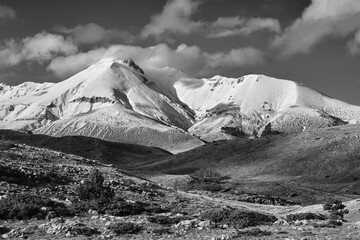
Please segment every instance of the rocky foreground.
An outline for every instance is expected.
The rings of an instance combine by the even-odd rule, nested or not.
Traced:
[[[164,187],[144,179],[133,176],[111,166],[89,159],[42,148],[38,148],[12,142],[0,140],[0,239],[62,239],[66,238],[79,239],[326,239],[360,239],[359,202],[355,200],[346,205],[350,212],[343,220],[329,220],[328,214],[317,206],[302,207],[297,205],[276,206],[242,201],[238,198],[226,199],[219,194],[210,194],[205,191],[197,191],[183,192]]]

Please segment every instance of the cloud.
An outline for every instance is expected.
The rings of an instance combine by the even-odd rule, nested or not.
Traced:
[[[146,38],[153,35],[155,38],[169,41],[170,39],[168,35],[169,33],[187,35],[195,32],[203,34],[210,38],[217,38],[233,36],[248,36],[253,33],[258,31],[265,30],[272,32],[279,33],[281,30],[280,24],[278,20],[270,18],[251,18],[229,17],[221,17],[213,22],[195,21],[191,18],[198,7],[203,1],[187,0],[170,0],[164,7],[161,13],[153,16],[150,23],[143,28],[140,34],[141,38]]]
[[[246,65],[255,65],[263,63],[263,54],[260,50],[250,47],[245,48],[232,49],[228,52],[223,53],[225,52],[210,54],[206,54],[209,60],[208,64],[212,69],[221,68],[231,68],[238,67]]]
[[[272,32],[279,33],[281,30],[280,24],[278,20],[270,18],[251,18],[245,19],[247,18],[231,17],[220,17],[210,25],[210,32],[207,36],[211,38],[216,38],[234,36],[242,35],[243,36],[247,36],[255,32],[265,30]]]
[[[150,23],[145,26],[142,30],[140,35],[144,38],[151,36],[159,37],[159,35],[166,33],[173,33],[188,34],[195,30],[199,28],[202,24],[201,22],[197,22],[190,19],[193,14],[201,2],[192,0],[172,0],[167,2],[163,9],[161,13],[152,16]]]
[[[32,37],[28,37],[21,40],[15,40],[13,39],[5,41],[3,45],[0,48],[0,66],[12,66],[17,64],[23,61],[32,61],[43,62],[48,61],[59,55],[66,55],[64,56],[75,54],[78,50],[71,40],[65,38],[62,36],[43,32],[39,33]]]
[[[350,41],[348,42],[347,46],[349,50],[352,55],[359,54],[360,52],[360,30],[356,32],[354,38]]]
[[[360,28],[360,0],[312,0],[311,5],[303,12],[302,16],[298,19],[280,35],[276,37],[272,43],[272,48],[279,49],[281,57],[287,57],[294,54],[301,53],[306,53],[310,51],[312,47],[327,37],[344,37]]]
[[[252,48],[243,48],[235,49],[225,52],[209,53],[202,50],[196,46],[188,46],[184,44],[180,44],[177,48],[173,49],[166,44],[159,44],[151,47],[142,47],[123,45],[114,45],[107,48],[100,48],[84,53],[80,53],[69,56],[60,57],[53,59],[47,68],[60,78],[64,78],[72,75],[79,71],[84,69],[102,58],[111,57],[119,59],[124,59],[130,56],[142,67],[173,67],[196,76],[201,76],[211,74],[221,69],[234,68],[249,65],[259,64],[263,62],[263,55],[259,50]]]
[[[1,6],[0,4],[0,20],[3,19],[14,19],[16,18],[16,14],[14,10],[12,8],[5,6]]]
[[[90,44],[105,43],[109,43],[117,41],[120,41],[124,43],[129,43],[133,41],[133,37],[131,35],[128,31],[123,31],[115,29],[106,29],[99,25],[95,23],[90,23],[86,25],[79,25],[75,27],[70,29],[62,26],[55,27],[55,31],[65,34],[70,35],[76,44],[83,44],[87,45]]]

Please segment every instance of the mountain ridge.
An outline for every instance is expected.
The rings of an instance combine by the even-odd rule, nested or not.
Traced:
[[[130,58],[123,60],[109,58],[100,60],[86,69],[59,83],[24,83],[14,87],[3,87],[0,91],[0,128],[28,131],[55,136],[78,135],[101,138],[105,140],[159,147],[174,153],[187,150],[205,144],[201,141],[209,142],[236,138],[240,136],[250,136],[259,137],[272,132],[300,132],[306,130],[360,122],[360,107],[337,100],[290,80],[279,79],[257,74],[246,75],[238,78],[229,78],[217,75],[211,78],[194,78],[179,70],[170,67],[158,68],[138,65]]]

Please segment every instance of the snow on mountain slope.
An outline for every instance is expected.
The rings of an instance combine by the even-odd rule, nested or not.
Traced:
[[[193,113],[181,101],[172,101],[166,96],[150,88],[154,83],[148,81],[142,70],[130,59],[122,61],[115,61],[111,59],[103,59],[83,71],[64,81],[56,84],[43,86],[40,91],[33,90],[37,87],[25,87],[27,94],[20,94],[15,98],[8,96],[1,96],[5,101],[0,101],[0,128],[33,130],[37,133],[43,133],[56,136],[71,135],[81,135],[97,137],[107,140],[142,144],[150,146],[162,147],[171,152],[170,146],[180,148],[190,148],[204,143],[185,132],[194,122]],[[135,135],[129,136],[132,130]],[[183,145],[180,141],[186,141]]]
[[[196,79],[174,68],[158,68],[146,66],[142,69],[131,59],[116,61],[112,59],[103,59],[83,71],[58,84],[48,83],[41,84],[26,83],[13,87],[0,84],[0,128],[29,130],[54,136],[79,135],[101,138],[106,140],[160,147],[173,152],[181,151],[203,144],[195,135],[207,141],[230,139],[243,135],[260,136],[268,132],[297,132],[309,129],[343,124],[360,122],[360,108],[326,96],[292,81],[273,78],[261,75],[249,75],[238,78],[227,78],[218,76],[208,79]]]
[[[21,97],[30,94],[40,94],[48,88],[53,86],[55,84],[53,83],[41,83],[25,82],[21,84],[16,86],[9,86],[5,84],[1,83],[0,84],[0,102],[9,100],[9,99]]]
[[[316,128],[342,124],[360,122],[360,107],[349,104],[326,96],[292,81],[273,78],[262,75],[249,75],[238,78],[227,78],[218,76],[208,79],[194,79],[178,72],[165,68],[161,70],[169,74],[173,71],[175,77],[168,82],[178,98],[196,112],[197,123],[192,126],[188,131],[209,141],[232,138],[245,133],[258,136],[265,130],[285,132],[295,132],[311,128]],[[151,77],[156,78],[160,71],[148,73]]]

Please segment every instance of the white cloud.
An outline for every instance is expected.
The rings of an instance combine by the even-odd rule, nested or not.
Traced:
[[[1,6],[0,4],[0,20],[3,19],[14,19],[16,18],[16,14],[14,10],[12,8],[5,6]]]
[[[233,49],[228,52],[224,52],[212,54],[206,54],[209,60],[209,67],[214,68],[231,68],[238,67],[246,65],[252,65],[261,64],[263,61],[263,55],[261,51],[257,49],[250,47],[246,47],[248,48],[243,48]]]
[[[312,0],[312,4],[303,12],[302,16],[298,19],[280,35],[276,37],[272,44],[273,47],[280,49],[280,56],[285,57],[298,53],[306,53],[310,51],[312,47],[327,37],[344,37],[360,28],[360,0]]]
[[[260,51],[253,48],[245,48],[233,49],[227,52],[208,53],[195,46],[189,46],[182,44],[174,49],[165,44],[157,44],[159,45],[144,48],[140,47],[123,45],[114,45],[107,48],[101,48],[84,53],[80,53],[70,56],[56,58],[52,60],[47,69],[53,72],[59,77],[64,78],[69,76],[89,66],[101,58],[112,57],[122,59],[126,58],[130,56],[141,66],[158,67],[173,67],[195,76],[206,75],[217,71],[221,69],[239,67],[249,65],[259,64],[263,62],[263,57]]]
[[[142,31],[140,35],[144,38],[151,36],[159,37],[159,35],[170,32],[175,33],[188,34],[197,29],[202,25],[202,23],[193,21],[190,19],[192,15],[196,10],[200,3],[200,1],[188,0],[172,0],[167,2],[163,9],[161,13],[156,15],[152,16],[150,23],[145,26]]]
[[[356,55],[354,54],[359,54],[360,52],[360,29],[355,35],[353,39],[352,40],[348,42],[347,46],[351,54]]]
[[[71,35],[74,42],[78,44],[88,44],[105,43],[109,43],[115,41],[121,41],[124,43],[131,43],[133,38],[129,32],[115,29],[106,29],[99,25],[95,23],[90,23],[86,25],[79,25],[75,27],[70,29],[62,26],[56,27],[55,30],[61,33]]]
[[[5,41],[5,42],[0,48],[0,66],[8,66],[15,65],[22,61],[36,61],[41,62],[48,61],[59,55],[65,55],[65,56],[74,54],[78,51],[77,47],[73,44],[71,40],[66,39],[62,36],[43,32],[39,33],[32,37],[28,37],[18,41],[14,40],[15,39]]]
[[[279,33],[281,30],[280,24],[278,20],[270,18],[251,18],[227,17],[220,17],[210,25],[210,32],[207,36],[211,38],[216,38],[234,36],[242,35],[243,36],[247,36],[255,32],[265,30],[272,32]]]

